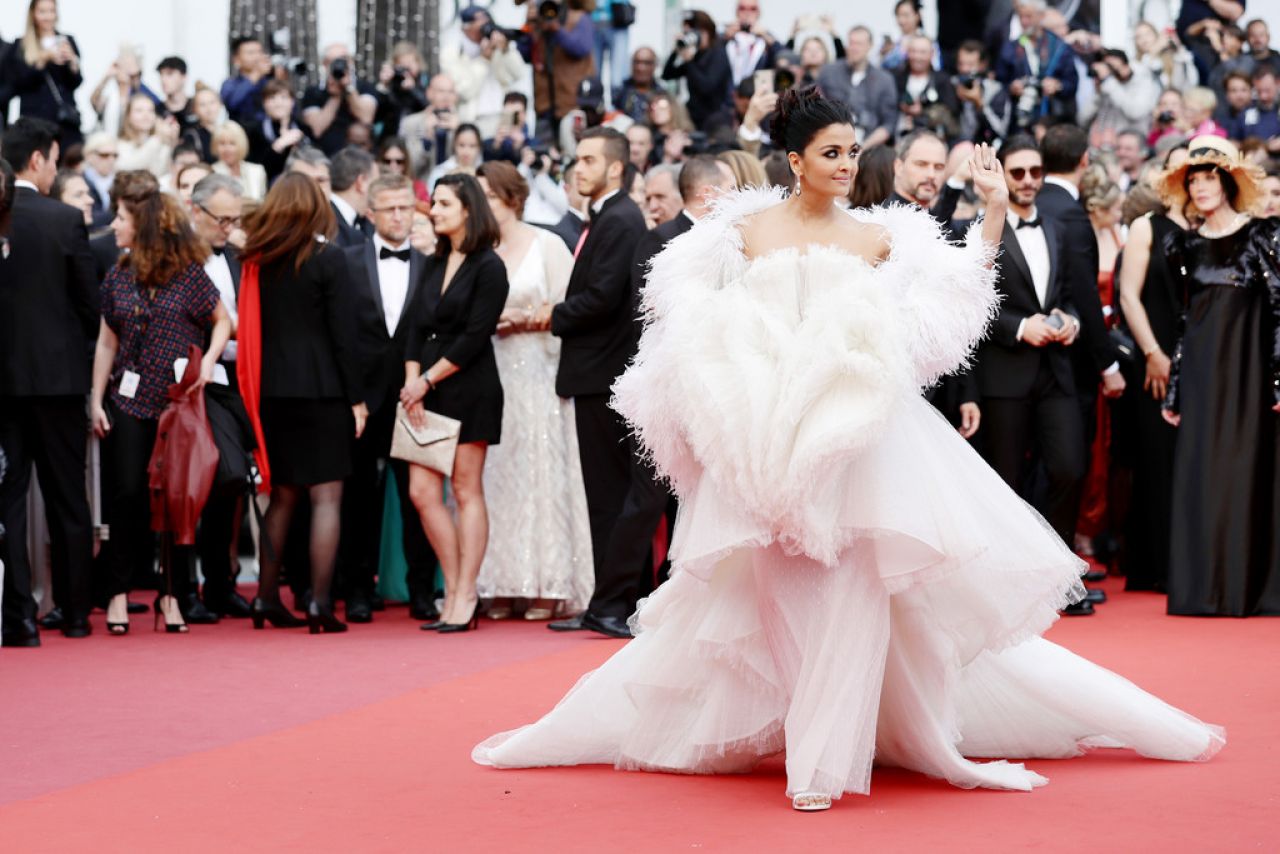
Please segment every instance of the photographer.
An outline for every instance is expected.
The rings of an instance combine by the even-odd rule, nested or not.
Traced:
[[[281,81],[271,80],[264,86],[262,93],[265,116],[259,124],[249,129],[250,151],[249,160],[264,166],[269,181],[273,181],[285,171],[285,165],[296,146],[308,143],[309,136],[297,113],[295,100],[291,88]]]
[[[590,0],[570,0],[564,3],[546,0],[536,4],[528,0],[528,26],[533,38],[521,42],[520,49],[533,68],[534,106],[538,124],[536,136],[545,139],[553,138],[560,122],[574,107],[582,81],[596,74],[593,52],[595,35],[593,22],[587,8]]]
[[[255,37],[240,37],[232,40],[232,61],[237,70],[237,75],[225,81],[220,89],[220,96],[229,118],[245,127],[255,126],[262,120],[263,114],[261,99],[261,91],[269,76],[270,60],[261,40]]]
[[[521,160],[521,151],[527,141],[527,119],[528,99],[522,92],[508,92],[503,99],[501,118],[494,134],[484,140],[484,161],[505,160],[516,166]]]
[[[393,48],[390,61],[382,64],[376,89],[378,105],[375,121],[380,125],[382,138],[398,135],[401,120],[406,116],[424,109],[428,102],[422,79],[424,64],[420,53],[412,42],[400,41]]]
[[[356,122],[371,126],[377,110],[376,90],[370,84],[357,80],[347,47],[341,44],[332,44],[324,51],[325,86],[309,88],[303,98],[303,120],[308,126],[320,149],[331,156],[346,145],[348,128]]]
[[[682,33],[667,61],[662,74],[664,80],[685,79],[688,87],[688,109],[695,126],[703,128],[711,116],[728,109],[733,83],[733,74],[724,43],[718,38],[714,21],[704,11],[690,11],[685,14]]]
[[[452,147],[452,136],[460,123],[456,109],[457,95],[455,84],[451,76],[443,72],[432,76],[426,91],[427,106],[424,110],[404,117],[400,124],[400,135],[408,146],[413,177],[425,178],[441,162],[447,158]]]
[[[1042,116],[1058,119],[1072,119],[1075,112],[1075,98],[1078,81],[1072,48],[1060,38],[1043,27],[1047,5],[1045,0],[1016,0],[1015,12],[1023,31],[1020,36],[1005,43],[1001,50],[996,67],[996,79],[1006,86],[1015,103],[1016,126],[1020,129],[1028,129]]]
[[[927,36],[916,35],[905,38],[905,63],[892,72],[899,95],[900,110],[899,135],[906,135],[917,129],[928,129],[951,143],[959,137],[959,118],[960,106],[950,76],[933,68],[934,44]]]
[[[458,113],[461,121],[477,124],[486,139],[496,134],[502,115],[504,93],[515,86],[523,75],[524,63],[508,31],[496,26],[486,11],[473,5],[461,11],[461,39],[440,51],[440,68],[454,79],[458,94]]]
[[[1080,123],[1086,125],[1093,120],[1092,133],[1096,139],[1109,146],[1114,144],[1115,138],[1121,131],[1132,130],[1147,132],[1150,113],[1160,96],[1160,86],[1156,77],[1148,73],[1135,74],[1124,50],[1107,49],[1091,58],[1090,74],[1097,82],[1097,96],[1079,117]]]
[[[959,139],[968,141],[991,144],[1007,136],[1012,112],[1012,105],[1008,94],[1000,84],[989,77],[987,72],[988,60],[985,46],[978,40],[968,40],[961,43],[957,49],[955,61],[956,74],[952,81],[959,105]]]

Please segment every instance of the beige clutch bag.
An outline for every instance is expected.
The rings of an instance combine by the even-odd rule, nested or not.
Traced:
[[[445,476],[451,476],[461,427],[460,421],[426,410],[426,424],[421,430],[413,426],[402,404],[397,403],[390,457],[426,467]]]

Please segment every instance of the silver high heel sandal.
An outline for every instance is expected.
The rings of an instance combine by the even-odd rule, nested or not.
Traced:
[[[798,811],[822,811],[830,809],[832,805],[832,797],[828,794],[812,792],[802,792],[792,796],[792,807]]]

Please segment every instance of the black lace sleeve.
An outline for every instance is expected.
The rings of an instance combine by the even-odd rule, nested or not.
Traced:
[[[1163,408],[1176,414],[1180,412],[1179,386],[1183,344],[1183,338],[1185,334],[1189,286],[1189,276],[1186,264],[1186,249],[1184,239],[1187,233],[1177,229],[1166,235],[1161,246],[1168,260],[1168,265],[1174,280],[1174,286],[1183,296],[1178,325],[1177,341],[1171,359],[1170,376]]]
[[[1254,242],[1258,249],[1257,256],[1270,310],[1270,324],[1272,332],[1270,363],[1271,390],[1274,403],[1280,404],[1280,218],[1270,218],[1258,221],[1256,225]]]

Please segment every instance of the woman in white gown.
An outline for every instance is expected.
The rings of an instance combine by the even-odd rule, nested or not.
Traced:
[[[799,185],[790,200],[757,190],[735,195],[654,259],[643,299],[648,319],[636,361],[615,386],[616,403],[680,498],[671,577],[633,617],[637,636],[535,724],[490,738],[473,750],[474,761],[503,768],[609,762],[620,768],[706,773],[745,771],[767,756],[786,751],[787,792],[797,809],[824,809],[845,792],[868,793],[872,762],[909,768],[967,787],[1029,790],[1047,780],[1018,763],[972,761],[966,757],[1068,757],[1091,747],[1130,747],[1147,756],[1181,760],[1207,759],[1224,744],[1222,731],[1174,709],[1123,679],[1039,637],[1065,604],[1081,596],[1080,562],[921,396],[918,390],[965,363],[996,309],[993,269],[1008,199],[1001,168],[984,145],[970,163],[988,212],[961,247],[947,243],[928,214],[903,208],[845,213],[834,208],[856,170],[854,130],[847,108],[809,93],[784,95],[771,135],[786,151]]]
[[[512,599],[530,600],[523,616],[528,619],[548,619],[558,613],[575,613],[585,609],[593,591],[594,576],[588,515],[580,464],[572,400],[557,397],[555,385],[560,341],[532,320],[540,308],[562,301],[574,261],[559,236],[520,221],[529,186],[511,163],[495,161],[481,165],[477,175],[500,227],[501,239],[496,250],[506,265],[511,288],[493,345],[504,392],[503,443],[490,449],[483,481],[490,513],[490,540],[477,582],[479,597],[492,601],[488,614],[496,619],[512,615]]]

